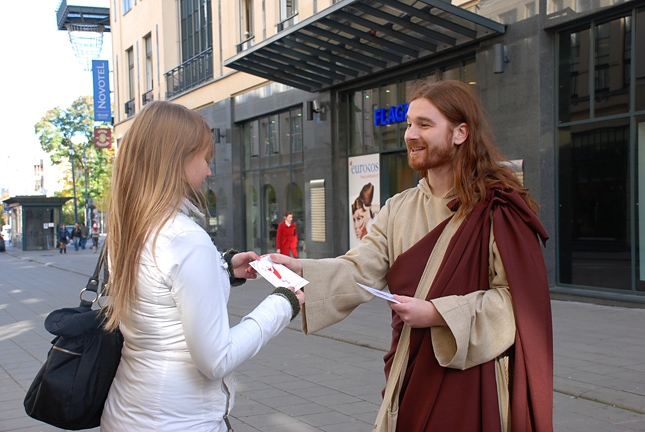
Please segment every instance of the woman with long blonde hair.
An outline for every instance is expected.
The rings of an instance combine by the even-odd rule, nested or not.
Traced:
[[[291,289],[277,288],[235,327],[229,327],[227,307],[231,284],[255,276],[248,263],[258,258],[254,252],[220,254],[207,233],[195,220],[203,220],[204,199],[200,191],[206,178],[211,175],[210,164],[214,151],[209,125],[200,115],[178,104],[160,101],[147,104],[136,117],[120,144],[114,167],[108,222],[107,242],[110,273],[106,328],[113,330],[119,328],[124,337],[121,361],[104,408],[101,424],[102,432],[128,430],[186,431],[191,430],[214,431],[227,430],[229,413],[234,399],[234,368],[253,356],[299,313],[299,299]]]

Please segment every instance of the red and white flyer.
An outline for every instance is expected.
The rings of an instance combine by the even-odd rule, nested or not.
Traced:
[[[267,256],[255,261],[249,263],[260,275],[274,286],[277,287],[293,287],[297,290],[305,286],[309,282],[281,264],[275,263]]]

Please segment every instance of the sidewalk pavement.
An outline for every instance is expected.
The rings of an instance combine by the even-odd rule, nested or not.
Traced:
[[[390,311],[384,301],[375,299],[357,308],[346,320],[315,335],[305,336],[301,333],[299,316],[255,357],[242,365],[237,372],[237,392],[232,421],[235,432],[266,432],[370,432],[379,407],[384,382],[382,357],[389,348],[390,326]],[[559,432],[620,432],[645,431],[645,309],[610,306],[553,300],[554,350],[554,431]],[[54,431],[58,429],[31,419],[26,415],[22,404],[25,393],[45,358],[53,337],[43,327],[44,318],[54,309],[77,305],[80,291],[93,271],[98,255],[89,250],[59,254],[57,250],[24,252],[8,246],[7,252],[0,253],[0,432],[19,431]],[[229,307],[231,325],[235,324],[273,289],[265,280],[256,280],[232,289]]]

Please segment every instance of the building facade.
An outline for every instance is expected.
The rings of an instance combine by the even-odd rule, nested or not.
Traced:
[[[540,217],[551,236],[544,254],[553,292],[645,302],[645,253],[641,256],[640,245],[645,245],[645,210],[640,211],[640,170],[645,164],[640,148],[645,145],[645,0],[484,0],[467,2],[428,0],[117,0],[111,3],[110,20],[113,42],[114,119],[117,144],[135,115],[150,100],[171,100],[200,112],[212,127],[215,149],[212,173],[204,190],[210,206],[209,224],[217,245],[265,253],[275,251],[275,232],[284,212],[291,210],[298,225],[300,255],[313,258],[332,257],[345,253],[360,237],[354,206],[361,186],[372,186],[371,218],[391,195],[418,183],[418,175],[407,166],[404,141],[406,90],[418,80],[459,79],[470,85],[483,103],[501,149],[541,206]]]

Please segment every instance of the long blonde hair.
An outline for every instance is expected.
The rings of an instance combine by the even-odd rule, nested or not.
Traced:
[[[453,162],[455,182],[454,186],[460,203],[457,217],[463,217],[471,211],[477,203],[485,200],[487,188],[492,185],[500,185],[505,188],[513,188],[536,214],[540,206],[531,197],[527,188],[523,187],[517,177],[508,166],[501,162],[508,161],[497,148],[492,131],[486,119],[482,108],[469,86],[461,81],[453,80],[433,82],[418,82],[412,89],[408,97],[409,101],[424,98],[432,103],[454,126],[464,123],[468,124],[469,134],[465,142],[457,147]],[[427,176],[427,171],[422,170],[418,173],[422,177]]]
[[[117,328],[120,322],[128,322],[133,303],[137,300],[136,291],[138,270],[141,253],[146,242],[154,232],[154,243],[158,235],[158,228],[172,218],[186,197],[200,208],[205,208],[204,196],[189,184],[186,177],[185,164],[192,156],[206,148],[210,148],[209,159],[213,156],[213,143],[208,124],[202,116],[178,104],[162,101],[156,101],[148,104],[139,112],[120,143],[113,170],[111,195],[108,216],[107,248],[110,259],[110,278],[107,290],[109,297],[105,327],[110,330]]]

